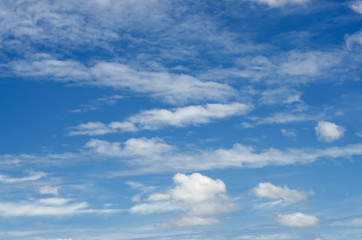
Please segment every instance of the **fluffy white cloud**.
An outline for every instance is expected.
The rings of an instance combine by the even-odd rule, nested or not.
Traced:
[[[278,199],[282,199],[287,202],[290,203],[298,202],[307,200],[308,196],[307,192],[290,189],[287,186],[281,187],[276,186],[268,182],[264,182],[266,183],[259,183],[258,186],[252,189],[252,193],[257,196],[263,198]]]
[[[57,196],[58,194],[58,189],[56,187],[48,186],[44,186],[39,189],[39,193],[44,194],[49,194]]]
[[[175,226],[179,227],[197,225],[211,225],[216,224],[219,222],[216,217],[222,214],[233,211],[237,208],[230,201],[226,195],[226,188],[224,183],[218,179],[215,180],[198,173],[194,173],[190,175],[186,175],[178,173],[173,178],[175,185],[175,187],[165,193],[156,193],[151,195],[146,199],[152,203],[144,203],[136,205],[131,208],[131,212],[146,214],[163,211],[182,210],[187,212],[180,217],[169,219],[166,223],[160,224],[164,226]]]
[[[301,4],[305,4],[309,2],[309,0],[252,0],[252,1],[264,4],[266,4],[270,7],[281,7],[287,5],[294,4],[298,5]]]
[[[320,224],[320,220],[316,217],[312,215],[308,215],[298,212],[296,213],[283,215],[281,214],[274,218],[274,221],[282,225],[290,227],[304,228],[305,227],[314,227],[319,225]]]
[[[324,121],[319,121],[315,129],[318,139],[323,142],[332,142],[342,137],[344,133],[345,129],[341,126],[336,125],[335,123]]]
[[[356,12],[360,14],[362,14],[362,1],[360,0],[356,1],[351,2],[350,6],[351,8],[352,9]]]
[[[272,148],[257,152],[251,146],[247,146],[240,144],[236,144],[230,149],[201,150],[199,149],[186,151],[175,146],[169,145],[158,138],[149,139],[145,138],[136,139],[136,137],[128,140],[124,143],[107,141],[94,139],[87,143],[90,153],[94,157],[93,153],[97,153],[97,155],[122,159],[138,169],[139,172],[189,171],[196,170],[217,169],[231,167],[252,168],[256,168],[268,166],[279,166],[295,164],[299,163],[304,164],[313,162],[320,158],[332,158],[347,157],[353,155],[362,155],[362,144],[349,145],[342,147],[335,147],[323,149],[295,149],[291,148],[284,150]]]
[[[74,130],[70,132],[70,135],[101,135],[114,132],[123,131],[135,131],[143,129],[154,130],[164,127],[170,126],[179,127],[184,127],[190,125],[205,124],[217,119],[220,119],[238,115],[244,115],[252,109],[251,105],[239,103],[232,103],[230,104],[208,104],[204,106],[200,105],[196,105],[192,106],[175,108],[171,110],[163,109],[155,109],[143,111],[140,113],[130,117],[129,119],[123,122],[113,122],[107,125],[100,122],[91,122],[79,125],[73,128]]]

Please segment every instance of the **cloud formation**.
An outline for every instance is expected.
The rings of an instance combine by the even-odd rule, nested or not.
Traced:
[[[302,228],[309,227],[315,227],[319,225],[320,221],[316,216],[303,214],[304,213],[296,212],[298,213],[288,214],[284,214],[286,215],[279,214],[276,218],[275,216],[274,221],[282,225],[290,227]]]
[[[253,194],[261,198],[267,198],[275,200],[276,199],[283,199],[285,202],[292,203],[303,201],[306,201],[308,197],[308,193],[307,192],[290,189],[286,186],[282,187],[279,187],[274,185],[269,182],[263,182],[265,183],[260,183],[254,188],[251,191]]]
[[[326,142],[332,142],[336,140],[337,140],[343,136],[345,129],[341,126],[336,125],[335,123],[324,121],[319,121],[316,127],[315,128],[316,133],[319,140],[319,141]]]
[[[166,193],[154,193],[145,200],[152,203],[144,203],[136,205],[130,209],[132,213],[149,214],[155,212],[178,210],[186,211],[186,213],[176,218],[169,219],[160,226],[167,226],[182,227],[198,225],[213,225],[219,223],[217,217],[223,214],[236,210],[235,204],[231,203],[226,194],[226,186],[221,180],[217,179],[215,180],[201,174],[195,173],[188,175],[178,173],[173,178],[175,186]]]
[[[263,4],[267,4],[268,6],[273,8],[278,7],[282,7],[286,5],[296,5],[305,4],[309,2],[309,0],[253,0],[251,1],[257,2]]]
[[[246,146],[241,144],[234,144],[232,148],[226,149],[221,148],[212,150],[192,149],[187,150],[178,148],[175,146],[167,144],[161,138],[131,138],[123,143],[117,142],[110,142],[103,140],[94,139],[88,142],[85,146],[89,149],[91,156],[95,153],[101,157],[117,158],[127,162],[141,172],[187,171],[198,170],[216,169],[232,167],[249,168],[257,168],[269,166],[281,166],[295,164],[304,164],[313,162],[320,158],[333,158],[346,157],[354,155],[362,155],[362,144],[349,145],[342,147],[335,147],[323,149],[301,149],[291,148],[282,150],[271,148],[258,152],[250,146]]]
[[[132,116],[124,122],[113,122],[109,124],[105,124],[100,122],[91,122],[79,125],[73,128],[74,130],[69,133],[71,135],[100,135],[123,131],[156,130],[161,128],[170,126],[175,127],[185,127],[191,125],[199,125],[208,123],[212,121],[233,116],[244,115],[252,109],[252,105],[237,103],[232,103],[230,104],[214,104],[198,105],[175,108],[170,110],[166,109],[155,109],[143,111],[137,114]]]
[[[130,90],[135,92],[148,94],[152,97],[156,98],[160,98],[169,103],[183,103],[191,101],[222,100],[228,99],[236,95],[236,90],[227,84],[210,81],[202,81],[192,76],[184,74],[178,74],[161,71],[149,71],[136,69],[122,63],[100,61],[88,67],[84,64],[73,60],[61,60],[55,59],[48,55],[41,55],[37,54],[33,59],[15,61],[9,64],[13,73],[19,76],[36,79],[44,79],[68,83],[75,83],[79,85],[90,85],[102,87],[109,87],[118,90]]]

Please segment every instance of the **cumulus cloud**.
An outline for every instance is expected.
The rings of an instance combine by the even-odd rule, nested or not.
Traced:
[[[275,7],[282,7],[286,5],[296,5],[305,4],[309,2],[309,0],[253,0],[251,1],[257,2],[262,4],[266,4],[270,7],[274,8]]]
[[[326,142],[332,142],[342,137],[344,133],[345,129],[341,126],[336,125],[335,123],[324,121],[319,121],[316,127],[315,128],[316,133],[319,140],[319,141]]]
[[[44,194],[48,194],[57,196],[58,194],[58,189],[56,187],[48,186],[44,186],[39,189],[39,193]]]
[[[100,122],[91,122],[79,125],[73,128],[74,130],[69,133],[71,135],[102,135],[104,134],[122,131],[135,131],[145,129],[150,130],[154,130],[169,126],[178,127],[184,127],[190,125],[206,124],[214,120],[225,118],[238,115],[244,115],[252,109],[251,105],[239,103],[232,103],[230,104],[214,104],[198,105],[175,108],[170,110],[166,109],[155,109],[143,111],[140,113],[132,116],[127,120],[123,122],[113,122],[109,124],[105,124]]]
[[[323,149],[301,149],[291,148],[283,150],[272,148],[257,152],[253,147],[240,144],[234,144],[232,148],[226,149],[221,148],[212,150],[190,149],[185,151],[185,149],[180,149],[175,146],[165,143],[162,139],[156,138],[139,138],[141,139],[132,138],[123,143],[117,142],[110,142],[103,140],[93,139],[86,144],[93,158],[95,153],[101,157],[107,157],[118,158],[127,162],[138,169],[139,172],[185,171],[196,170],[218,169],[230,167],[253,168],[258,168],[268,166],[279,166],[295,164],[304,164],[313,162],[320,158],[333,158],[346,157],[354,155],[362,155],[362,144],[349,145],[342,147],[335,147]]]
[[[273,220],[279,224],[290,227],[302,228],[309,227],[314,227],[319,225],[320,221],[316,216],[303,214],[303,213],[298,212],[296,213],[290,214],[286,214],[284,215],[280,214],[276,217]]]
[[[351,2],[351,4],[350,5],[351,9],[360,14],[362,14],[362,1],[358,0],[360,1],[355,1]]]
[[[279,187],[274,185],[269,182],[265,182],[263,183],[259,183],[257,187],[253,188],[251,192],[255,195],[261,198],[267,198],[275,200],[276,199],[283,199],[285,202],[292,203],[303,201],[306,201],[308,197],[308,193],[307,192],[290,189],[286,186],[282,187]]]
[[[221,180],[217,179],[215,180],[201,174],[195,173],[188,175],[178,173],[173,178],[175,186],[166,193],[156,193],[149,196],[146,201],[151,202],[152,203],[144,203],[136,205],[130,209],[131,212],[143,214],[148,214],[156,212],[167,211],[182,210],[185,214],[176,218],[169,219],[160,226],[172,226],[181,227],[197,225],[211,225],[219,223],[217,217],[223,214],[236,210],[235,204],[231,203],[226,194],[226,186]]]

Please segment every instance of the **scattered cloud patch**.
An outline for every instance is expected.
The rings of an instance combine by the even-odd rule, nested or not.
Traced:
[[[245,240],[279,240],[279,239],[281,240],[286,239],[284,240],[294,239],[297,237],[287,234],[262,234],[260,235],[248,235],[238,236],[234,239]]]
[[[137,168],[140,173],[151,172],[188,171],[196,170],[219,169],[231,167],[248,168],[259,168],[269,166],[281,166],[295,164],[304,164],[313,162],[320,158],[333,158],[346,157],[354,155],[362,155],[362,148],[361,144],[348,145],[343,147],[335,147],[323,149],[301,149],[291,148],[282,150],[271,148],[258,152],[250,146],[246,146],[241,144],[234,144],[232,148],[226,149],[203,150],[197,149],[185,151],[175,146],[165,143],[162,139],[156,138],[149,139],[147,138],[132,138],[123,143],[117,142],[110,142],[103,140],[94,139],[88,142],[85,146],[89,149],[91,156],[95,153],[101,157],[119,158]]]
[[[360,1],[354,1],[350,3],[350,8],[356,12],[360,14],[362,14],[362,1],[358,0]]]
[[[326,142],[332,142],[336,140],[337,140],[343,136],[345,129],[341,126],[336,125],[335,123],[324,121],[319,121],[316,127],[315,128],[316,133],[319,140],[319,141]]]
[[[284,188],[280,187],[274,185],[269,182],[265,182],[263,183],[259,183],[257,187],[253,188],[251,192],[256,196],[260,197],[261,198],[267,198],[275,200],[276,199],[283,199],[285,202],[292,203],[303,201],[306,201],[308,197],[308,193],[307,192],[290,189],[286,186],[282,187]]]
[[[226,194],[226,186],[221,180],[217,179],[215,180],[201,174],[195,173],[188,175],[178,173],[173,178],[175,186],[166,193],[157,193],[150,195],[147,199],[148,203],[138,204],[131,208],[131,212],[143,214],[147,214],[164,211],[172,211],[177,210],[185,212],[185,214],[176,218],[169,219],[164,223],[160,224],[160,226],[164,226],[183,227],[197,225],[213,225],[219,223],[217,217],[222,214],[230,212],[236,209],[235,205],[230,201]]]
[[[251,105],[239,103],[232,103],[230,104],[216,104],[198,105],[185,107],[175,108],[171,110],[163,109],[155,109],[143,111],[140,113],[130,117],[129,119],[123,122],[113,122],[109,124],[105,124],[100,122],[91,122],[79,125],[73,128],[74,130],[69,133],[71,135],[100,135],[123,131],[156,130],[168,126],[179,127],[183,127],[191,125],[195,125],[206,124],[212,121],[233,116],[244,115],[252,109]]]
[[[320,221],[316,216],[303,214],[303,213],[298,212],[296,213],[290,214],[286,214],[284,215],[280,214],[276,217],[274,219],[275,222],[282,225],[290,227],[302,228],[309,227],[315,227],[319,225]]]
[[[226,100],[236,95],[236,90],[227,84],[209,81],[202,81],[192,76],[184,74],[177,74],[165,72],[139,70],[118,62],[98,62],[91,66],[86,66],[85,64],[71,60],[57,60],[47,55],[41,56],[36,59],[22,60],[10,63],[9,65],[14,74],[22,77],[42,79],[50,79],[54,81],[69,83],[75,83],[81,85],[90,85],[102,87],[108,87],[116,89],[127,89],[135,92],[148,94],[154,98],[160,98],[169,103],[177,104],[192,101],[219,100]]]
[[[58,188],[50,186],[44,186],[40,188],[39,189],[39,193],[44,194],[54,195],[57,196],[58,194]]]
[[[293,138],[295,139],[297,135],[297,133],[295,129],[281,129],[281,132],[284,136]]]
[[[321,116],[315,116],[309,115],[302,113],[295,114],[293,113],[276,113],[271,116],[262,118],[263,117],[249,117],[247,118],[251,121],[249,122],[244,122],[240,124],[245,128],[249,128],[254,127],[259,125],[270,124],[281,124],[295,122],[313,121],[317,120],[321,118]]]
[[[273,104],[287,104],[291,103],[300,102],[302,93],[301,92],[291,88],[286,87],[282,87],[280,88],[274,89],[270,89],[266,90],[261,93],[261,102],[268,105]]]
[[[253,0],[251,1],[256,2],[262,4],[267,4],[269,7],[274,8],[282,7],[288,5],[300,5],[305,4],[309,2],[309,0]]]

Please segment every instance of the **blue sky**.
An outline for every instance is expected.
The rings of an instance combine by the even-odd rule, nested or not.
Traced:
[[[302,0],[222,0],[218,1],[160,0],[62,0],[2,0],[0,6],[0,239],[73,240],[179,239],[246,240],[358,240],[362,234],[361,182],[362,134],[361,120],[362,102],[361,87],[362,39],[362,1]]]

